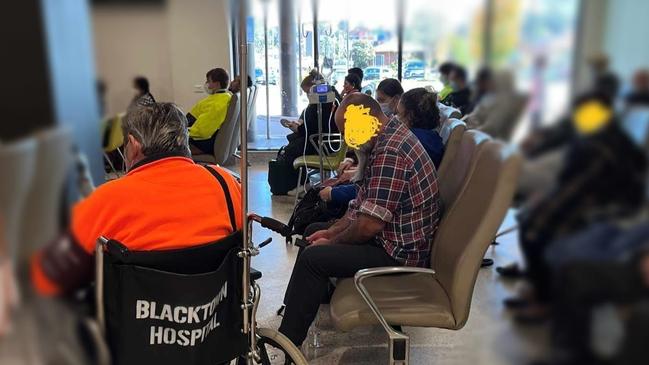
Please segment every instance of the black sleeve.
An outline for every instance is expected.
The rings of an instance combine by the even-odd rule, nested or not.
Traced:
[[[191,127],[196,120],[197,118],[192,115],[191,113],[187,113],[186,116],[188,123],[188,127]]]

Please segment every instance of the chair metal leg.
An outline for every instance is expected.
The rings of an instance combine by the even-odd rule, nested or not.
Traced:
[[[298,170],[298,175],[297,179],[296,190],[295,195],[293,208],[295,209],[296,205],[297,207],[298,200],[300,183],[302,171],[303,167],[301,165]]]
[[[409,365],[409,357],[410,341],[409,336],[404,333],[395,331],[389,333],[389,357],[390,355],[389,364],[392,365]]]

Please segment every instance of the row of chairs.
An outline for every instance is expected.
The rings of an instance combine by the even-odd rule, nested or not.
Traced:
[[[0,168],[3,172],[3,180],[0,186],[0,217],[4,222],[5,240],[9,245],[10,260],[26,261],[30,254],[44,243],[55,238],[60,230],[60,210],[62,193],[72,160],[71,137],[69,131],[59,128],[55,128],[37,133],[31,137],[6,144],[0,144]]]
[[[409,336],[400,330],[401,326],[441,328],[459,330],[466,324],[469,314],[474,285],[485,253],[503,220],[512,201],[521,165],[521,158],[512,147],[493,139],[485,133],[473,130],[467,131],[464,123],[454,118],[450,118],[444,122],[440,132],[446,144],[446,151],[438,176],[439,189],[443,205],[443,213],[433,244],[430,268],[389,267],[360,270],[353,278],[340,280],[331,300],[330,310],[333,323],[338,330],[348,331],[360,326],[381,324],[389,336],[390,364],[407,364],[409,359]]]

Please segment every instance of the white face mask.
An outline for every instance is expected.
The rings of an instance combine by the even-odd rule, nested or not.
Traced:
[[[381,109],[386,116],[390,117],[395,114],[392,108],[389,103],[379,103]]]
[[[216,90],[213,90],[209,88],[207,83],[205,83],[203,87],[204,91],[206,94],[210,95],[214,94]]]

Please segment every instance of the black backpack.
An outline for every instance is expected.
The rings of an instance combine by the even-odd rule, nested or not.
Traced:
[[[319,195],[321,188],[312,188],[307,191],[305,195],[296,206],[292,215],[287,225],[292,229],[293,234],[303,234],[307,226],[313,223],[325,222],[342,217],[346,211],[347,206],[335,207],[322,200]]]
[[[285,148],[284,146],[278,152],[277,158],[270,161],[268,166],[269,170],[268,177],[268,181],[272,195],[287,195],[288,191],[294,189],[297,185],[297,180],[299,173],[293,166],[293,162],[294,158],[287,156]],[[303,176],[301,183],[305,180]]]

